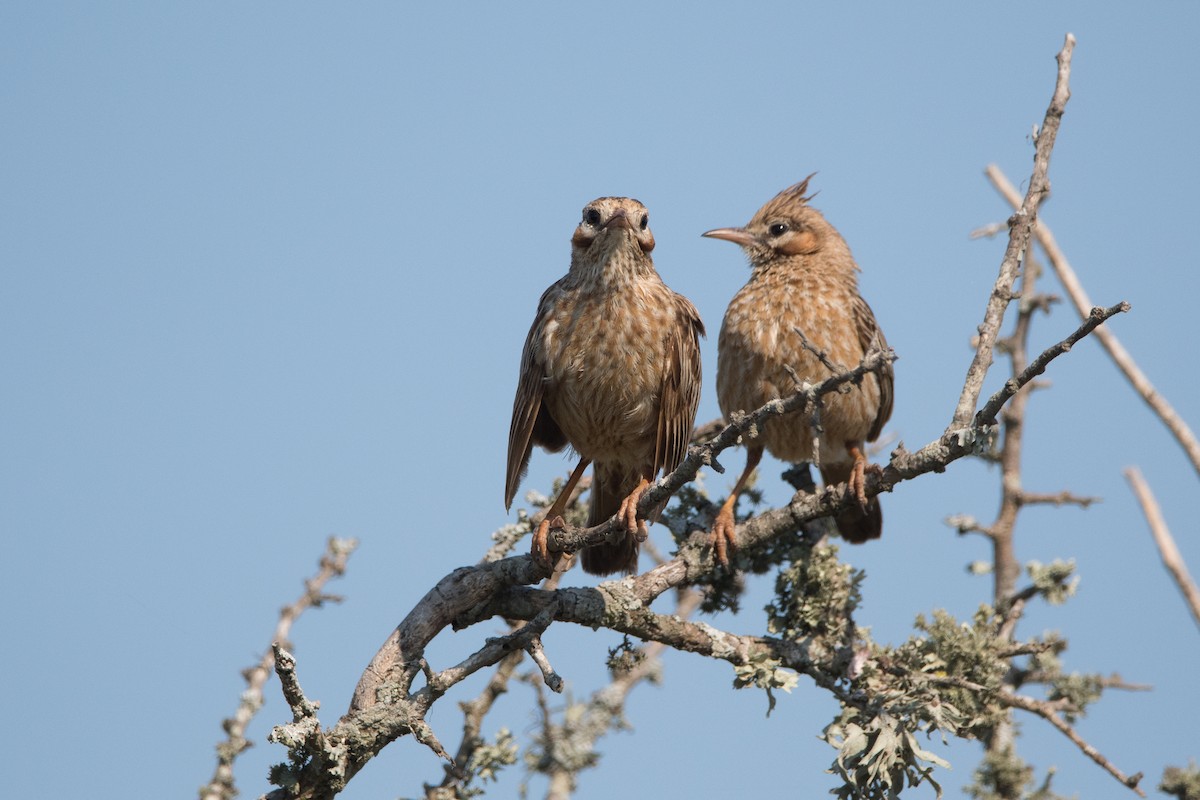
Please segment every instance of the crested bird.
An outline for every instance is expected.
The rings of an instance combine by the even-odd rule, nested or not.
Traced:
[[[857,290],[858,267],[845,240],[818,210],[809,205],[808,176],[764,204],[744,227],[709,230],[702,236],[734,242],[743,248],[751,265],[751,277],[732,299],[723,320],[718,343],[717,389],[720,408],[727,418],[736,411],[751,412],[768,402],[794,393],[797,379],[815,384],[835,373],[829,365],[849,369],[857,366],[871,348],[889,349],[873,312]],[[865,498],[865,470],[880,468],[867,462],[864,443],[876,440],[891,414],[893,402],[893,370],[890,362],[844,392],[825,395],[819,410],[819,446],[815,449],[810,414],[798,412],[770,419],[742,439],[747,446],[747,465],[717,515],[710,535],[718,562],[727,564],[727,552],[735,546],[733,508],[765,450],[787,462],[817,462],[825,486],[846,482],[858,503],[841,511],[835,519],[840,535],[853,544],[880,537],[883,519],[877,497]]]
[[[637,502],[659,472],[672,470],[684,458],[699,401],[701,368],[698,337],[704,334],[703,323],[691,302],[665,285],[654,268],[651,254],[655,244],[646,207],[632,198],[602,197],[587,204],[572,237],[570,271],[543,293],[523,349],[509,437],[505,497],[509,509],[536,444],[554,453],[569,445],[580,460],[534,534],[531,555],[543,565],[553,567],[548,547],[549,528],[562,525],[561,516],[572,492],[589,463],[594,463],[587,523],[591,527],[617,515],[624,533],[618,540],[583,549],[582,569],[596,575],[636,571],[639,545],[646,535],[645,522],[637,517]]]

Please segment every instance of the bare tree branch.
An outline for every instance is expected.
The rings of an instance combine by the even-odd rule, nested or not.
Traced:
[[[1108,308],[1093,308],[1081,326],[1072,334],[1053,347],[1046,350],[1025,368],[1020,375],[1006,382],[1004,386],[991,397],[979,411],[978,416],[979,421],[992,421],[1006,401],[1012,397],[1035,377],[1043,373],[1049,362],[1063,353],[1068,352],[1074,344],[1097,328],[1105,321],[1116,314],[1130,311],[1130,305],[1124,301]]]
[[[555,693],[561,693],[563,689],[563,680],[553,668],[546,655],[540,638],[534,638],[525,649],[534,663],[540,670],[545,686]]]
[[[581,711],[577,708],[571,710],[561,724],[553,722],[543,701],[539,704],[543,707],[543,754],[536,769],[549,775],[550,785],[545,800],[566,800],[576,786],[581,760],[588,763],[599,739],[609,731],[623,727],[625,705],[632,690],[641,683],[655,678],[661,668],[660,656],[668,647],[660,642],[651,642],[639,648],[639,659],[627,668],[615,672],[609,684],[593,692]],[[701,594],[693,590],[681,590],[673,612],[675,616],[686,619],[700,606]]]
[[[432,675],[428,680],[426,688],[422,690],[432,692],[435,700],[451,687],[483,668],[496,664],[505,656],[514,651],[523,650],[528,652],[534,649],[541,650],[540,637],[554,619],[554,609],[550,605],[532,618],[528,623],[509,635],[488,639],[483,647],[455,666]],[[531,654],[537,664],[538,659]]]
[[[1102,498],[1076,495],[1068,491],[1064,490],[1057,493],[1047,493],[1021,492],[1017,498],[1020,505],[1053,505],[1057,506],[1068,505],[1077,505],[1082,508],[1086,508],[1095,503],[1101,502]]]
[[[300,686],[296,672],[296,664],[295,659],[279,642],[272,644],[272,650],[275,657],[275,671],[280,676],[282,692],[292,711],[295,722],[315,718],[319,704],[308,699]]]
[[[1013,642],[1017,625],[1029,600],[1043,592],[1036,579],[1035,584],[1017,592],[1016,584],[1020,571],[1014,541],[1017,518],[1022,508],[1033,503],[1074,502],[1086,507],[1093,498],[1079,498],[1065,491],[1054,495],[1026,492],[1021,485],[1026,411],[1029,393],[1020,391],[1033,385],[1033,379],[1044,371],[1048,359],[1069,349],[1108,318],[1129,308],[1126,302],[1107,309],[1093,308],[1078,331],[1030,362],[1027,355],[1031,326],[1036,311],[1048,311],[1055,298],[1036,292],[1036,283],[1041,270],[1028,251],[1030,234],[1036,224],[1036,208],[1042,197],[1035,195],[1037,168],[1029,190],[1017,213],[1034,208],[1023,224],[1018,258],[1022,259],[1020,304],[1013,332],[1006,339],[998,340],[999,318],[991,335],[997,346],[1010,357],[1012,377],[975,415],[976,423],[994,421],[1002,409],[1002,444],[994,456],[1000,466],[1001,502],[996,519],[988,526],[964,516],[954,520],[960,533],[975,531],[985,533],[992,544],[994,584],[992,606],[1002,614],[997,638]],[[983,736],[989,755],[1014,757],[1015,729],[1010,715],[1005,715],[987,729]],[[1006,697],[1010,697],[1028,671],[1013,666],[1004,679]],[[998,784],[992,787],[998,797],[1014,800],[1022,793],[1016,784]],[[1059,55],[1060,81],[1069,63],[1069,49],[1073,41],[1069,35],[1065,49],[1068,58]],[[1012,255],[1017,232],[1010,219],[1010,237],[1005,259]],[[989,333],[986,325],[980,329],[979,355],[983,350]],[[961,404],[955,416],[970,409]],[[1011,293],[1011,279],[1003,289]],[[978,400],[970,397],[971,407]],[[1111,768],[1106,760],[1101,765]]]
[[[1009,242],[979,330],[979,341],[962,390],[950,427],[962,427],[973,416],[986,374],[992,362],[992,350],[1008,304],[1012,298],[1012,289],[1036,222],[1038,207],[1049,190],[1048,171],[1050,157],[1067,101],[1070,97],[1069,84],[1071,59],[1076,38],[1068,33],[1063,46],[1057,57],[1058,71],[1056,86],[1041,129],[1036,138],[1034,168],[1024,201],[1009,222],[1010,233]]]
[[[1175,581],[1196,622],[1200,626],[1200,590],[1192,578],[1161,513],[1160,508],[1150,488],[1136,467],[1130,467],[1123,471],[1142,508],[1152,535],[1158,548],[1164,565]]]
[[[1097,334],[1097,339],[1142,399],[1156,414],[1180,444],[1196,471],[1200,476],[1200,443],[1189,427],[1170,404],[1155,388],[1112,332],[1102,329]],[[1058,246],[1048,226],[1039,221],[1035,230],[1036,237],[1080,316],[1085,317],[1089,314],[1092,304],[1066,257]],[[1016,190],[998,167],[991,165],[986,170],[986,175],[1000,194],[1015,208],[1019,200]]]
[[[428,796],[431,789],[445,789],[455,785],[460,785],[474,754],[482,743],[482,731],[483,721],[501,694],[505,693],[517,666],[523,658],[523,651],[513,651],[503,658],[481,694],[473,700],[460,703],[464,716],[463,732],[459,747],[455,754],[452,765],[447,765],[446,774],[441,784],[436,787],[425,787]]]
[[[238,794],[233,772],[234,762],[239,755],[252,745],[245,737],[246,728],[263,703],[263,688],[275,666],[274,646],[266,650],[259,663],[243,672],[247,686],[234,716],[222,722],[228,737],[217,745],[217,766],[211,781],[199,791],[201,800],[230,800]],[[282,609],[271,640],[286,647],[293,623],[310,607],[318,607],[327,601],[340,602],[340,597],[324,594],[325,583],[344,574],[347,561],[357,546],[357,540],[330,537],[319,563],[318,572],[305,582],[305,591],[297,600]]]
[[[1062,733],[1088,757],[1125,786],[1143,798],[1147,795],[1138,785],[1143,776],[1141,772],[1128,775],[1118,768],[1098,750],[1079,735],[1077,731],[1058,714],[1051,704],[1021,695],[1004,693],[1001,697],[1003,702],[1014,707],[1033,713],[1044,719]]]
[[[1145,692],[1152,691],[1154,687],[1150,684],[1131,683],[1124,680],[1118,673],[1108,676],[1099,676],[1096,683],[1101,687],[1133,692]],[[1058,675],[1034,671],[1021,672],[1020,678],[1023,684],[1049,683],[1056,679]]]

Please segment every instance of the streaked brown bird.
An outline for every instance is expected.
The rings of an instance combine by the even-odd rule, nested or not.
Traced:
[[[659,471],[671,471],[684,457],[699,401],[701,368],[698,338],[705,331],[694,305],[662,283],[650,256],[655,244],[646,208],[634,198],[602,197],[588,204],[573,235],[570,271],[543,293],[522,356],[509,439],[505,503],[511,505],[535,443],[554,453],[569,444],[581,459],[533,537],[532,556],[551,567],[547,536],[588,464],[595,463],[587,526],[598,524],[618,513],[627,533],[621,541],[586,548],[580,557],[585,571],[599,575],[636,570],[640,541],[645,540],[645,522],[637,519],[637,502]]]
[[[888,348],[872,311],[857,291],[857,266],[844,239],[819,211],[808,205],[807,187],[812,175],[767,202],[744,227],[710,230],[702,235],[738,243],[747,253],[752,271],[749,282],[734,296],[726,312],[720,333],[717,381],[719,406],[727,418],[734,411],[751,412],[771,400],[793,394],[796,378],[816,384],[834,373],[803,342],[804,337],[836,366],[855,368],[871,347]],[[819,452],[814,455],[810,413],[795,413],[766,421],[755,438],[743,437],[748,451],[746,468],[719,512],[711,532],[718,561],[727,564],[727,552],[734,543],[734,503],[766,449],[787,462],[817,462],[825,485],[847,482],[858,499],[858,506],[845,509],[835,520],[840,533],[848,542],[859,543],[881,536],[882,518],[878,498],[865,499],[866,442],[875,441],[891,414],[893,402],[893,372],[890,363],[846,392],[825,395],[820,413]]]

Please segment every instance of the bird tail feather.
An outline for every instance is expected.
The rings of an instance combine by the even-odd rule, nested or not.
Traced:
[[[854,544],[861,544],[872,539],[880,539],[882,531],[882,514],[880,505],[877,497],[873,497],[868,500],[865,511],[855,503],[840,512],[835,518],[836,525],[842,537],[848,542]],[[824,484],[828,486],[846,482],[850,477],[853,461],[835,464],[822,464],[820,470]]]
[[[640,474],[635,470],[628,470],[609,465],[595,464],[591,487],[587,526],[591,527],[607,520],[617,513],[623,500],[635,489],[640,481]],[[580,555],[583,571],[597,575],[607,575],[620,572],[632,575],[636,570],[640,544],[634,535],[626,533],[621,540],[585,548]]]

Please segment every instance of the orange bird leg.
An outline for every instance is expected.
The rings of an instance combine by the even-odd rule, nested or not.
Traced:
[[[643,476],[638,484],[633,490],[622,502],[616,515],[618,519],[622,520],[628,532],[636,536],[639,542],[645,541],[647,534],[645,522],[639,522],[637,515],[637,507],[641,497],[650,485],[649,479]]]
[[[710,535],[716,561],[723,566],[728,566],[728,554],[735,552],[737,548],[735,534],[735,523],[733,511],[737,498],[744,488],[754,470],[760,462],[763,455],[763,448],[760,446],[748,447],[746,467],[738,479],[731,493],[717,514]]]
[[[848,454],[853,458],[854,462],[847,483],[849,489],[854,495],[864,513],[868,511],[868,502],[865,492],[865,473],[869,470],[873,472],[882,472],[882,468],[875,464],[869,464],[859,444],[847,442],[846,446]]]
[[[571,474],[566,484],[555,501],[546,512],[533,537],[531,555],[539,564],[551,568],[555,567],[555,561],[551,559],[548,547],[548,534],[551,527],[564,527],[565,523],[561,516],[579,480],[590,463],[589,459],[584,458],[580,460],[579,464]]]

